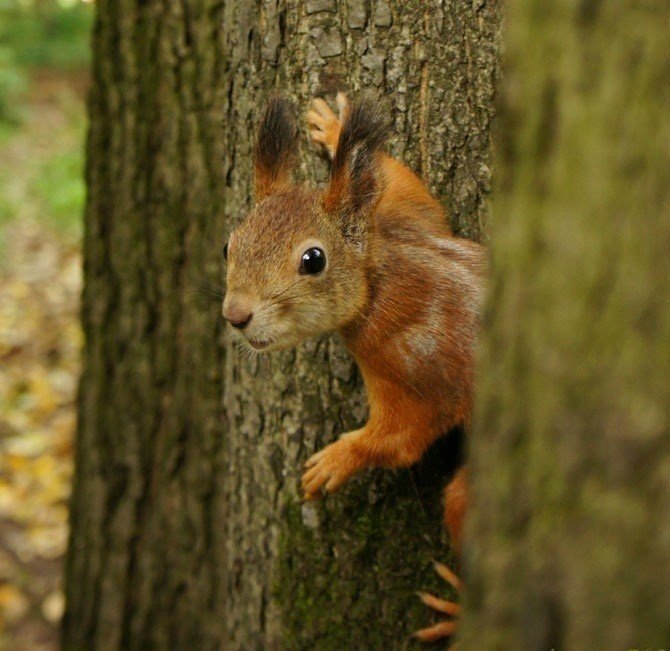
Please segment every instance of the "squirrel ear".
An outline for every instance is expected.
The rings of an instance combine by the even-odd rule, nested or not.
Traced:
[[[276,96],[271,98],[261,121],[255,144],[254,157],[254,194],[257,201],[289,185],[291,178],[291,172],[296,163],[298,151],[298,130],[293,115],[292,107],[288,101]]]
[[[379,160],[380,151],[386,139],[387,126],[379,104],[368,100],[352,105],[341,131],[335,156],[332,165],[330,182],[324,194],[324,207],[326,211],[356,222],[361,217],[367,217],[382,192],[382,175]]]

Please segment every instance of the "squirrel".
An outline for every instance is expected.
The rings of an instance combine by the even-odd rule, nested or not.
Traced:
[[[351,104],[343,93],[337,94],[338,117],[323,99],[315,99],[306,117],[312,141],[325,150],[331,160],[330,181],[322,190],[295,186],[290,179],[298,157],[298,129],[289,102],[278,97],[271,98],[260,124],[254,151],[254,206],[224,245],[227,286],[222,311],[236,338],[252,351],[267,351],[294,346],[306,338],[338,331],[355,360],[364,380],[369,407],[369,420],[362,428],[345,434],[307,460],[302,485],[306,500],[336,490],[357,472],[370,467],[407,467],[418,461],[434,441],[455,427],[469,425],[473,402],[474,356],[480,323],[487,264],[484,246],[452,235],[444,209],[412,171],[382,151],[388,130],[380,106],[368,100]],[[455,549],[459,550],[467,498],[467,469],[461,468],[444,492],[444,520]],[[455,621],[447,620],[414,633],[425,642],[454,634]],[[458,615],[459,605],[420,593],[425,604],[447,615]],[[445,565],[435,564],[439,574],[459,590],[459,579]]]

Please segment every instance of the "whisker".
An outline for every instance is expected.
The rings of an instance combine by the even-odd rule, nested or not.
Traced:
[[[225,294],[225,289],[224,287],[209,280],[204,278],[198,281],[199,287],[219,292]]]
[[[224,295],[208,290],[199,289],[197,290],[192,290],[187,292],[187,295],[192,296],[197,296],[209,298],[215,298],[220,301],[224,298]]]
[[[273,301],[270,305],[278,305],[284,303],[288,301],[297,299],[313,295],[313,292],[304,292],[306,293],[295,295],[287,296],[280,300]]]
[[[206,290],[197,289],[187,291],[187,296],[202,306],[208,306],[212,304],[220,305],[223,300],[223,296]]]
[[[288,286],[283,290],[277,294],[269,298],[271,299],[268,300],[274,300],[284,294],[301,281],[301,279],[299,279]]]

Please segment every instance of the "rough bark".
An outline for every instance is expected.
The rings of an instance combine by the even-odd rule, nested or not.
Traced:
[[[670,155],[668,27],[670,14],[668,2],[531,2],[510,0],[506,20],[506,66],[499,163],[500,186],[494,204],[492,285],[480,373],[478,423],[472,437],[475,501],[470,533],[469,611],[465,621],[464,649],[663,649],[670,639],[668,572],[670,565],[670,414],[670,265]]]
[[[413,594],[417,588],[436,588],[428,559],[450,557],[439,525],[439,492],[457,451],[450,445],[414,471],[370,472],[322,504],[301,506],[297,482],[306,455],[365,419],[365,401],[354,365],[335,339],[308,342],[298,350],[250,360],[237,356],[221,325],[218,305],[200,306],[191,293],[204,280],[221,283],[221,247],[228,232],[250,205],[252,133],[269,92],[279,88],[303,113],[312,95],[342,90],[371,89],[388,103],[394,130],[390,151],[418,171],[447,206],[457,231],[477,239],[484,232],[490,179],[489,134],[497,60],[498,17],[494,2],[243,1],[185,0],[178,2],[97,1],[87,174],[89,193],[86,213],[84,319],[86,337],[67,585],[64,649],[404,648],[408,633],[429,618]],[[312,181],[325,181],[327,164],[305,145],[299,175]]]

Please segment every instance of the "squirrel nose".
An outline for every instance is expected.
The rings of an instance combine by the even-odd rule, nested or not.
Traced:
[[[242,329],[246,327],[252,318],[252,311],[246,306],[234,301],[224,302],[224,304],[222,312],[225,319],[235,328]]]
[[[237,317],[229,317],[228,320],[234,328],[242,329],[246,327],[250,321],[252,317],[252,313],[246,313],[241,316]]]

